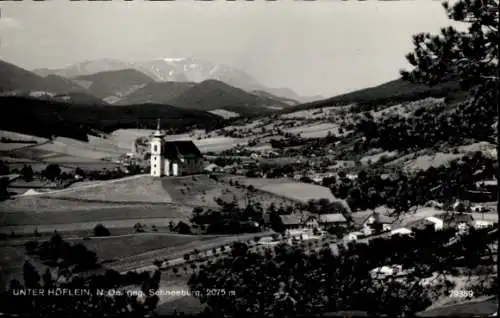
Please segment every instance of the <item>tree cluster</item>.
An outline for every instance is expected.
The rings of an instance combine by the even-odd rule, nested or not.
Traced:
[[[399,115],[394,115],[379,121],[374,120],[372,116],[366,116],[357,124],[357,130],[365,136],[364,148],[381,148],[385,150],[414,150],[426,148],[433,148],[440,144],[445,143],[452,145],[463,145],[465,140],[491,141],[494,133],[492,126],[495,118],[495,110],[491,107],[476,107],[469,100],[458,105],[453,110],[447,110],[444,106],[428,109],[420,108],[410,118]]]
[[[453,284],[449,279],[449,275],[462,273],[481,264],[484,255],[491,259],[491,252],[487,247],[496,239],[486,231],[475,231],[459,239],[453,229],[436,232],[431,228],[417,231],[414,236],[394,237],[387,239],[375,239],[366,244],[361,243],[338,247],[338,254],[327,246],[319,250],[310,250],[284,245],[255,251],[242,244],[234,245],[229,256],[207,265],[198,272],[193,274],[187,284],[194,290],[221,289],[235,291],[235,295],[225,297],[200,295],[201,302],[207,304],[215,316],[227,315],[232,316],[244,312],[262,317],[282,317],[304,314],[312,315],[343,310],[353,310],[364,311],[374,316],[385,315],[393,316],[412,315],[430,305],[437,296],[441,296],[453,288]],[[381,266],[398,264],[402,266],[402,273],[397,278],[374,274],[372,270]],[[438,277],[430,287],[420,284],[421,279],[432,276],[437,273]],[[468,264],[457,264],[459,259],[466,259]],[[482,293],[494,292],[490,289],[484,289]],[[457,269],[457,265],[463,266]]]
[[[493,159],[484,156],[481,152],[452,161],[448,164],[436,168],[432,167],[426,170],[421,170],[413,174],[407,174],[401,171],[390,174],[375,171],[370,172],[362,171],[358,173],[358,178],[352,180],[348,178],[327,178],[323,179],[323,186],[329,186],[335,196],[346,200],[353,211],[357,210],[372,209],[381,205],[386,205],[399,211],[407,211],[409,207],[424,204],[430,200],[450,201],[454,199],[467,199],[469,195],[468,190],[476,190],[476,182],[491,178],[495,175],[497,164]]]
[[[248,204],[242,209],[236,201],[227,202],[217,197],[216,201],[219,206],[219,209],[205,209],[198,207],[193,209],[193,214],[190,221],[197,226],[204,228],[206,233],[214,234],[216,233],[233,234],[249,232],[255,232],[260,231],[260,226],[255,226],[255,222],[260,225],[263,224],[263,209],[259,203],[248,202]]]
[[[72,272],[80,272],[93,269],[100,267],[96,253],[87,249],[84,244],[75,244],[73,245],[64,240],[58,233],[55,233],[50,240],[45,241],[40,244],[36,241],[28,241],[25,245],[27,254],[38,256],[41,261],[49,265],[55,265],[63,267],[72,267]]]

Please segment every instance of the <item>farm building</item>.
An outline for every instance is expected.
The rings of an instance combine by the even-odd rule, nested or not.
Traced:
[[[297,229],[302,227],[303,225],[303,221],[301,216],[296,214],[293,214],[289,215],[280,215],[280,218],[282,223],[287,230],[292,229]]]
[[[472,216],[472,215],[464,213],[447,213],[436,216],[443,220],[443,225],[446,227],[456,227],[460,228],[470,226],[472,226],[474,220]]]
[[[203,171],[203,157],[199,149],[191,140],[179,141],[164,141],[164,135],[160,130],[159,122],[156,130],[151,141],[151,155],[150,160],[151,172],[151,176],[159,177],[162,176],[175,176],[200,173]]]
[[[433,225],[435,230],[439,230],[443,229],[444,224],[443,220],[442,220],[438,218],[434,217],[430,216],[432,217],[427,217],[426,220],[434,224]]]
[[[391,231],[390,235],[411,235],[413,233],[412,231],[408,229],[403,227],[404,228],[399,228],[392,231]]]
[[[480,181],[476,183],[476,187],[480,189],[483,189],[490,192],[494,192],[493,193],[497,191],[497,180],[483,180],[485,181]]]
[[[364,227],[368,226],[370,227],[377,223],[380,224],[384,225],[388,225],[394,223],[395,219],[396,218],[391,217],[381,214],[378,212],[374,212],[366,218],[363,223]]]
[[[221,172],[222,170],[222,168],[217,165],[213,163],[210,164],[204,168],[204,171],[209,172]]]
[[[411,229],[414,230],[424,230],[430,227],[432,227],[436,229],[436,224],[433,222],[427,219],[421,219],[411,224]]]
[[[319,224],[317,218],[311,215],[306,217],[305,218],[303,224],[308,228],[318,228]]]
[[[338,213],[333,213],[331,214],[325,214],[319,215],[318,222],[321,225],[325,227],[336,226],[345,226],[347,225],[347,221],[345,217],[342,214]]]
[[[477,229],[490,227],[493,226],[493,223],[489,221],[481,220],[475,220],[473,223],[473,227]]]

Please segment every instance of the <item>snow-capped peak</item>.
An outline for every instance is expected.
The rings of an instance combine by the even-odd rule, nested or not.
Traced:
[[[164,58],[162,59],[166,62],[181,62],[187,59],[185,58]]]

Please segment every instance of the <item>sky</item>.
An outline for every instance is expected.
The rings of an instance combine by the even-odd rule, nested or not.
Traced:
[[[362,2],[326,0],[302,2],[290,0],[244,2],[243,0],[232,2],[222,1],[202,2],[191,0],[163,1],[152,2],[137,0],[129,2],[117,0],[106,2],[55,0],[36,2],[26,0],[21,2],[11,1],[1,3],[0,34],[0,58],[29,70],[37,68],[59,68],[87,60],[110,58],[131,62],[168,57],[193,57],[232,66],[247,72],[265,86],[291,88],[301,96],[321,95],[326,97],[380,84],[398,78],[400,69],[410,67],[404,56],[413,49],[412,35],[421,32],[437,33],[441,27],[450,25],[440,1],[430,0],[387,1],[383,2],[372,0]]]

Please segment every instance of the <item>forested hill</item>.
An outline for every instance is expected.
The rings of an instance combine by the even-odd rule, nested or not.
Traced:
[[[87,141],[87,136],[92,130],[96,130],[108,133],[120,128],[146,128],[153,129],[156,125],[157,118],[161,118],[162,126],[166,129],[170,129],[175,132],[186,131],[194,127],[203,128],[211,130],[223,126],[225,122],[221,117],[202,111],[174,107],[169,105],[153,104],[145,104],[114,107],[105,107],[98,105],[72,104],[57,102],[50,100],[41,100],[23,97],[3,96],[0,100],[2,107],[2,116],[0,116],[0,130],[6,130],[43,137],[62,136]]]
[[[377,86],[359,90],[340,95],[326,99],[303,104],[287,108],[281,112],[288,113],[300,110],[311,109],[340,105],[357,104],[366,110],[373,108],[374,106],[395,104],[403,102],[419,100],[429,97],[441,97],[460,98],[463,92],[460,89],[459,82],[452,81],[431,87],[424,85],[410,83],[402,79],[398,79]]]

